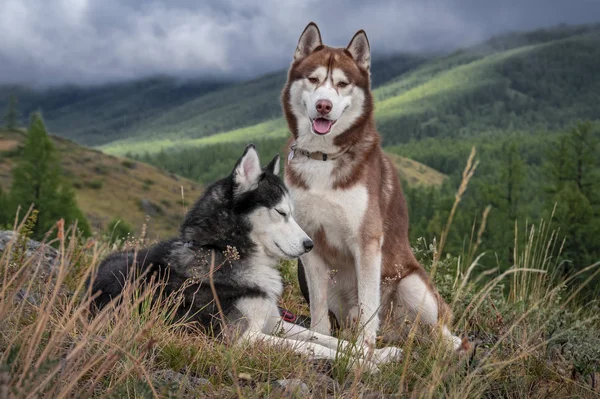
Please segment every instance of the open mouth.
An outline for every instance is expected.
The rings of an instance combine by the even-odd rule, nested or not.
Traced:
[[[332,127],[335,123],[337,121],[333,121],[325,118],[317,118],[312,121],[312,126],[313,132],[320,135],[324,135],[330,132]]]

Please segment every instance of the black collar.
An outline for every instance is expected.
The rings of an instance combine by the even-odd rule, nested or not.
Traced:
[[[338,158],[342,155],[349,150],[350,147],[347,147],[338,153],[330,154],[318,151],[312,152],[302,149],[298,148],[295,143],[290,146],[290,152],[288,156],[288,163],[295,157],[296,153],[300,154],[309,158],[321,161],[334,160]]]

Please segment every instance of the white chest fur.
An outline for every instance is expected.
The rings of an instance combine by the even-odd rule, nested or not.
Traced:
[[[346,189],[332,189],[333,181],[332,175],[334,162],[325,162],[307,159],[300,159],[293,166],[310,188],[307,189],[299,188],[288,184],[292,200],[294,204],[294,217],[299,224],[309,235],[314,234],[321,226],[325,231],[328,243],[341,251],[348,252],[359,243],[360,228],[368,205],[368,192],[366,186],[358,184]]]

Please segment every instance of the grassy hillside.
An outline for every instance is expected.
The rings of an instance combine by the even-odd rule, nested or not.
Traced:
[[[247,126],[253,125],[258,122],[266,121],[281,116],[280,95],[286,79],[286,72],[279,72],[245,83],[228,87],[224,89],[207,94],[168,111],[156,119],[150,120],[132,129],[145,137],[167,137],[176,139],[189,138],[198,138]],[[374,60],[373,72],[380,75],[373,85],[379,85],[416,66],[422,61],[422,57],[400,55],[392,57]]]
[[[150,217],[148,228],[149,237],[163,237],[176,232],[184,212],[182,204],[182,188],[184,192],[186,206],[195,201],[203,189],[199,184],[172,174],[163,173],[153,166],[104,154],[99,151],[85,148],[63,138],[53,137],[58,155],[61,160],[63,171],[75,188],[77,201],[95,231],[103,231],[113,218],[117,217],[130,224],[138,233],[146,220],[146,214]],[[0,186],[6,190],[10,187],[12,166],[19,155],[19,148],[24,140],[24,133],[9,133],[0,131]]]
[[[26,123],[26,118],[31,112],[41,110],[50,132],[86,145],[99,145],[133,135],[132,128],[148,120],[156,118],[169,110],[197,97],[226,86],[226,82],[207,82],[195,80],[184,80],[167,77],[158,77],[128,82],[103,85],[91,87],[63,86],[40,90],[24,87],[0,86],[0,108],[4,109],[9,95],[13,93],[18,99],[22,125]]]
[[[0,109],[4,109],[11,91],[18,97],[22,115],[26,115],[35,110],[42,110],[49,131],[87,145],[99,145],[133,137],[135,142],[151,139],[176,138],[197,138],[250,125],[280,116],[281,112],[279,100],[281,90],[287,73],[281,72],[240,83],[193,80],[181,80],[165,77],[161,77],[95,87],[61,87],[44,90],[36,90],[20,87],[0,86]],[[372,69],[378,73],[373,84],[380,85],[423,62],[424,56],[402,54],[375,58]]]
[[[428,137],[472,137],[499,133],[512,130],[561,129],[578,119],[600,120],[600,109],[595,106],[600,100],[600,26],[589,26],[538,31],[520,35],[516,34],[499,37],[484,44],[443,57],[431,59],[392,78],[387,77],[375,87],[377,125],[387,146]],[[194,103],[198,119],[190,119],[185,115],[175,116],[174,112],[184,109],[186,105],[167,113],[172,123],[168,129],[155,125],[144,125],[144,129],[160,131],[160,138],[153,139],[149,134],[109,143],[101,147],[105,151],[116,154],[155,152],[170,148],[174,149],[240,140],[251,140],[287,135],[285,123],[279,116],[281,112],[265,113],[257,96],[266,95],[274,103],[279,101],[278,92],[271,88],[265,91],[253,92],[236,104],[227,103],[232,112],[223,109],[205,114],[206,104]],[[229,130],[226,126],[243,123],[237,119],[240,112],[253,115],[242,119],[247,122],[243,127]],[[233,88],[211,93],[208,97],[213,98]],[[275,85],[277,74],[263,82]],[[204,135],[211,132],[216,133],[211,137],[197,138],[197,134]],[[283,77],[279,78],[277,91],[283,86]],[[374,67],[373,78],[377,79],[377,71]]]
[[[425,137],[463,137],[497,133],[508,129],[561,128],[575,119],[598,119],[598,108],[591,105],[600,101],[599,77],[596,72],[600,67],[600,26],[561,27],[500,36],[479,45],[444,56],[395,55],[384,58],[375,57],[372,72],[376,100],[378,125],[387,146]],[[285,76],[284,71],[241,83],[211,82],[160,77],[88,88],[67,86],[41,90],[0,86],[0,108],[4,108],[9,94],[15,92],[23,119],[33,110],[41,109],[50,132],[87,145],[99,146],[114,154],[154,152],[164,148],[204,144],[203,138],[219,134],[209,142],[231,140],[232,136],[251,138],[284,134],[279,99]]]
[[[211,139],[222,135],[212,136],[198,140],[195,146],[190,145],[186,148],[166,151],[134,157],[144,162],[148,162],[161,168],[195,180],[204,183],[208,183],[230,172],[235,161],[243,151],[248,142],[254,143],[262,159],[270,159],[277,153],[283,156],[288,152],[285,147],[287,139],[280,137],[267,138],[258,136],[247,137],[239,139],[235,131],[224,140],[210,143]],[[434,169],[416,161],[394,154],[390,154],[396,165],[400,175],[406,183],[415,186],[440,186],[447,176]],[[242,129],[251,133],[254,129]]]
[[[543,43],[525,46],[489,55],[475,61],[430,76],[422,69],[393,84],[381,88],[377,93],[378,103],[377,111],[378,125],[388,144],[404,142],[425,137],[470,137],[517,129],[562,128],[577,119],[600,119],[600,110],[594,106],[600,99],[600,76],[597,72],[600,67],[600,29]],[[422,82],[414,86],[409,83],[422,78]]]
[[[424,164],[409,158],[401,156],[388,152],[387,154],[393,162],[401,179],[410,185],[415,186],[431,186],[436,187],[441,185],[446,180],[447,176],[444,174]]]

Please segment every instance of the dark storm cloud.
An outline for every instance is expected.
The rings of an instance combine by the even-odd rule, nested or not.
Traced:
[[[79,0],[1,0],[0,5],[0,82],[32,82],[44,84],[71,82],[92,83],[135,78],[157,74],[186,76],[242,78],[282,68],[289,63],[299,34],[309,20],[313,20],[319,24],[326,43],[338,46],[346,45],[353,33],[360,28],[367,30],[374,52],[417,51],[443,50],[473,44],[499,32],[529,29],[561,23],[592,23],[600,14],[600,1],[594,0],[402,0],[349,1],[335,0],[193,0],[147,1]]]

